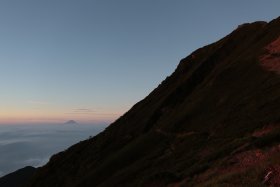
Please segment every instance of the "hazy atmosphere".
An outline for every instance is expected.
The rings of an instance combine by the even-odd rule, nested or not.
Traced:
[[[20,168],[27,166],[32,166],[37,167],[46,164],[49,159],[51,155],[62,151],[72,145],[88,138],[95,135],[105,128],[102,126],[91,126],[87,125],[79,126],[63,124],[61,125],[40,125],[36,126],[32,125],[25,125],[1,126],[0,131],[0,177],[6,174],[14,171]]]
[[[84,0],[80,1],[68,0],[50,0],[46,1],[28,0],[2,0],[0,4],[0,21],[1,25],[0,36],[0,83],[1,87],[0,100],[0,124],[17,124],[60,123],[70,119],[78,120],[82,123],[95,124],[112,122],[156,87],[164,78],[172,73],[181,58],[198,48],[215,41],[229,33],[241,23],[262,20],[268,21],[278,16],[280,4],[278,0],[265,1],[259,0],[253,1],[232,1],[214,0],[207,4],[203,1],[188,1],[178,0],[174,1],[162,0],[156,0],[152,2],[147,0],[135,1],[126,0],[114,1]]]

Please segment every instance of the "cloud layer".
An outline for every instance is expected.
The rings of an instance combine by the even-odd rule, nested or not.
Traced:
[[[82,140],[86,139],[90,136],[94,136],[99,132],[104,129],[104,127],[90,126],[79,126],[57,125],[42,125],[38,126],[30,125],[22,125],[18,126],[0,126],[0,176],[2,176],[21,168],[27,166],[31,166],[38,167],[43,165],[47,163],[51,155],[64,150],[70,146]]]

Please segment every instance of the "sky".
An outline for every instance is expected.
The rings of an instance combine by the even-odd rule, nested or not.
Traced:
[[[237,0],[233,1],[225,0],[213,0],[209,1],[195,0],[64,0],[0,0],[0,124],[26,124],[61,123],[68,120],[73,119],[85,124],[109,123],[115,120],[148,94],[163,80],[174,71],[180,60],[198,48],[222,38],[243,23],[261,20],[269,21],[279,16],[280,0],[257,0],[251,1]]]

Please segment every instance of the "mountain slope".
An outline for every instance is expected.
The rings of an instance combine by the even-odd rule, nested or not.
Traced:
[[[280,160],[266,158],[277,158],[279,141],[280,103],[280,78],[278,72],[280,52],[279,48],[280,26],[280,18],[269,23],[259,22],[243,25],[224,38],[217,42],[199,49],[181,61],[174,73],[164,81],[148,96],[96,137],[79,143],[65,151],[53,156],[48,164],[38,170],[30,182],[29,187],[65,186],[69,187],[88,186],[162,186],[195,185],[208,186],[222,184],[248,184],[253,186],[271,183],[277,184],[277,171],[280,166]]]
[[[0,186],[3,187],[16,187],[21,186],[29,180],[35,172],[36,170],[37,169],[29,166],[24,168],[23,168],[12,173],[7,175],[0,178]]]

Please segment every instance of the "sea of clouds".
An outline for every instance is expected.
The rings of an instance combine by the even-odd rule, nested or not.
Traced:
[[[0,125],[0,177],[16,170],[22,168],[26,166],[31,166],[38,167],[43,165],[47,163],[50,157],[54,154],[62,151],[66,149],[70,146],[78,142],[86,139],[97,134],[103,130],[104,130],[105,126],[89,125],[8,125]]]

